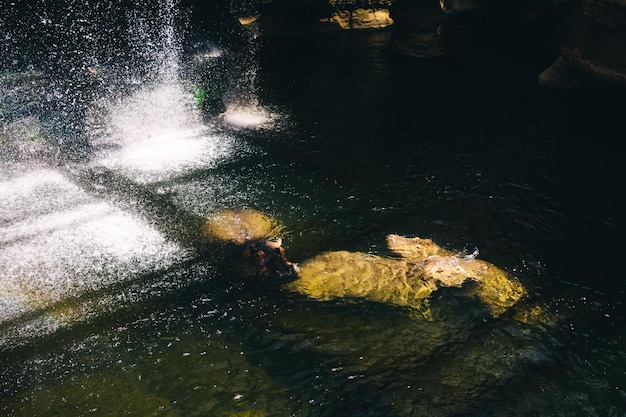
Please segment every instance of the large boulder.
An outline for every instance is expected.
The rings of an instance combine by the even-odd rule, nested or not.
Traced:
[[[392,234],[387,236],[388,247],[400,256],[399,258],[381,256],[357,252],[338,251],[325,253],[306,261],[300,266],[299,279],[288,284],[288,288],[315,299],[326,300],[337,298],[359,298],[406,307],[427,317],[430,317],[429,300],[431,294],[441,287],[460,287],[468,281],[473,281],[468,290],[470,295],[476,297],[485,304],[494,316],[499,316],[516,303],[526,294],[525,289],[517,279],[505,271],[488,262],[476,258],[476,254],[467,255],[457,254],[442,248],[429,239],[408,238]]]
[[[286,285],[288,289],[318,300],[328,300],[338,298],[360,298],[404,307],[430,318],[429,298],[441,287],[461,287],[468,282],[467,293],[485,304],[493,316],[499,316],[516,304],[527,292],[518,280],[507,272],[488,262],[476,258],[477,252],[468,255],[447,250],[430,240],[417,237],[409,238],[393,234],[387,235],[387,246],[399,257],[381,256],[358,252],[336,251],[323,253],[297,266],[287,260],[279,236],[283,229],[275,220],[255,209],[226,209],[209,217],[204,226],[205,235],[223,242],[229,242],[243,248],[244,258],[251,259],[257,275],[297,278]]]
[[[291,277],[297,274],[298,266],[286,258],[280,235],[283,229],[277,221],[258,211],[250,208],[242,208],[240,209],[227,209],[212,215],[207,219],[203,228],[204,235],[216,241],[229,243],[240,249],[244,259],[248,261],[244,264],[246,270],[259,277],[265,278],[270,277]]]

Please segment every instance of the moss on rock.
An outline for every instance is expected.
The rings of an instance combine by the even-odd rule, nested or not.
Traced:
[[[407,307],[420,312],[426,316],[430,315],[428,300],[432,293],[440,287],[459,287],[469,279],[477,284],[470,287],[469,292],[486,304],[493,315],[498,316],[516,303],[526,292],[519,281],[505,271],[485,261],[477,259],[473,256],[464,256],[445,250],[429,239],[407,238],[396,235],[388,235],[387,240],[390,249],[400,255],[401,258],[385,257],[363,253],[342,251],[325,253],[303,263],[300,267],[299,279],[289,284],[289,289],[316,299],[326,300],[334,298],[360,298]]]

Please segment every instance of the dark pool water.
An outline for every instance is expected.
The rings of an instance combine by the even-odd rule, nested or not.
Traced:
[[[481,45],[472,56],[460,54],[434,60],[408,60],[390,52],[391,31],[290,36],[252,39],[234,74],[218,67],[236,81],[219,86],[228,102],[224,114],[202,116],[193,103],[193,76],[182,69],[192,53],[176,43],[175,21],[164,18],[147,30],[140,7],[127,15],[130,50],[113,48],[99,54],[72,41],[74,62],[54,63],[54,32],[45,32],[47,43],[29,56],[4,49],[2,119],[3,152],[0,167],[0,344],[0,411],[7,416],[157,415],[184,416],[618,416],[626,415],[626,362],[623,251],[622,161],[619,153],[621,92],[563,92],[536,85],[537,75],[550,62],[515,48]],[[300,263],[330,249],[389,255],[384,238],[389,233],[430,238],[445,248],[472,252],[518,277],[529,293],[508,313],[495,318],[458,288],[441,289],[431,298],[432,321],[391,305],[347,298],[321,302],[286,290],[281,281],[258,281],[239,272],[236,252],[208,241],[200,234],[204,217],[222,208],[249,206],[267,213],[284,224],[284,245],[289,259]],[[16,48],[24,48],[20,32],[6,21],[1,26]],[[87,34],[112,32],[84,23],[78,26]],[[67,32],[100,45],[110,41]]]

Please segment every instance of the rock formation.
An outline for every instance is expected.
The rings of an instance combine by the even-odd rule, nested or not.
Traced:
[[[223,241],[232,242],[236,244],[242,245],[250,241],[275,239],[281,234],[282,228],[278,222],[264,214],[256,210],[248,208],[241,209],[227,209],[210,216],[205,223],[203,231],[206,236]]]
[[[322,20],[325,22],[336,23],[342,29],[382,29],[393,25],[393,21],[390,16],[388,9],[357,9],[355,10],[346,10],[336,11],[330,18]]]
[[[285,255],[280,236],[282,228],[278,222],[262,213],[253,209],[246,208],[242,209],[228,209],[213,215],[209,217],[204,226],[203,232],[207,236],[218,241],[229,242],[242,249],[243,258],[249,261],[247,266],[251,266],[254,274],[260,277],[290,277],[296,275],[298,270],[297,265],[289,261]]]
[[[409,308],[426,316],[430,316],[429,297],[440,287],[460,287],[467,281],[474,281],[468,290],[470,295],[475,296],[486,305],[494,316],[498,316],[516,303],[526,292],[518,280],[503,270],[485,261],[474,258],[475,254],[464,256],[445,250],[429,239],[416,238],[407,238],[392,234],[387,236],[388,247],[401,258],[385,257],[357,252],[338,251],[324,253],[303,263],[300,268],[299,279],[289,284],[287,288],[315,299],[326,300],[336,298],[358,298],[387,303]]]

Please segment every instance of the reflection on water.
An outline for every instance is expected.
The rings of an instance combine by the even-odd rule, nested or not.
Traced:
[[[99,61],[88,91],[83,83],[71,84],[76,71],[47,73],[48,61],[25,57],[32,69],[14,62],[2,72],[0,184],[0,410],[7,416],[97,415],[238,416],[452,416],[561,416],[624,415],[625,409],[623,281],[613,255],[623,218],[610,195],[600,194],[589,185],[611,173],[612,167],[596,162],[582,176],[576,168],[599,154],[595,148],[579,154],[570,140],[598,141],[610,128],[588,122],[593,129],[579,129],[563,96],[526,85],[529,67],[517,61],[467,68],[461,63],[405,62],[387,54],[388,32],[273,40],[252,45],[254,65],[228,93],[225,113],[207,117],[194,105],[193,84],[179,68],[179,42],[171,14],[152,20],[157,10],[172,11],[173,2],[156,1],[160,8],[150,9],[146,0],[123,16],[132,47],[128,55]],[[327,251],[350,251],[391,258],[383,237],[390,233],[431,238],[447,249],[480,250],[479,257],[518,277],[528,293],[498,318],[471,296],[472,284],[438,289],[431,294],[429,318],[412,315],[403,308],[375,300],[343,298],[321,301],[288,291],[283,282],[261,281],[238,273],[236,250],[204,241],[200,232],[206,216],[222,209],[248,206],[266,212],[284,225],[283,245],[290,260],[301,262]],[[48,86],[59,93],[73,85],[78,90],[59,95],[55,106],[40,106],[35,98]],[[84,158],[73,159],[63,145],[80,133],[82,137],[75,148]],[[0,22],[19,47],[18,30]],[[63,110],[82,109],[64,120]],[[73,126],[57,130],[62,119]],[[85,34],[100,33],[90,24]],[[264,101],[288,110],[276,111]],[[475,96],[488,99],[476,106]]]

